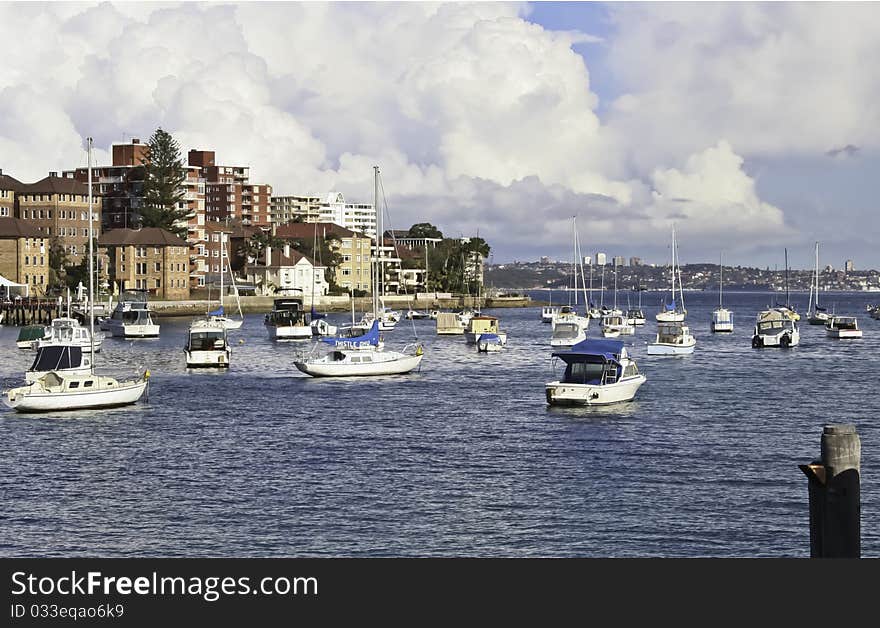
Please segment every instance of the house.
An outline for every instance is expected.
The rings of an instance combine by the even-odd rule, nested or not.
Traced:
[[[288,294],[301,294],[309,298],[313,295],[322,297],[328,293],[329,285],[325,278],[326,267],[318,265],[308,257],[291,248],[290,244],[285,244],[282,250],[266,246],[261,260],[250,264],[246,268],[245,281],[253,284],[257,295]]]
[[[287,241],[297,240],[312,243],[316,237],[323,239],[330,237],[330,248],[340,256],[340,264],[335,268],[334,283],[338,286],[347,290],[370,290],[371,254],[372,240],[362,234],[333,223],[319,222],[315,223],[290,223],[276,227],[273,235]],[[319,264],[327,261],[319,259]]]
[[[47,290],[49,275],[49,241],[45,234],[36,227],[23,220],[10,217],[0,217],[0,278],[0,282],[7,294],[12,287],[25,287],[23,296],[43,296]]]

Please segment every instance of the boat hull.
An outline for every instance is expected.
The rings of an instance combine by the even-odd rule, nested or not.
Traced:
[[[826,330],[827,336],[832,338],[839,339],[862,338],[862,330],[840,329],[834,329],[830,330]]]
[[[110,331],[113,337],[130,338],[150,338],[159,336],[160,329],[159,325],[152,324],[150,325],[110,325]]]
[[[799,334],[777,334],[773,335],[767,334],[753,335],[752,344],[754,348],[773,347],[789,347],[799,345]],[[787,335],[789,339],[787,344],[782,338]]]
[[[638,375],[612,384],[600,385],[565,383],[558,381],[551,382],[545,385],[546,400],[549,405],[560,406],[596,406],[613,404],[632,400],[640,387],[646,380],[645,375]]]
[[[270,339],[279,340],[304,340],[311,339],[313,335],[311,325],[283,325],[279,326],[273,325],[267,325],[269,336]]]
[[[696,342],[685,344],[653,343],[647,344],[647,355],[683,355],[692,354],[695,348]]]
[[[718,333],[733,332],[733,326],[732,322],[712,322],[711,325],[711,332]]]
[[[298,370],[313,377],[350,377],[391,375],[408,373],[419,366],[423,355],[414,355],[379,362],[361,363],[354,364],[350,363],[339,363],[315,361],[295,361],[294,364]]]
[[[187,368],[228,368],[230,364],[230,349],[218,350],[192,351],[184,350]]]
[[[502,331],[488,332],[481,332],[479,333],[475,332],[465,331],[464,335],[466,340],[468,344],[477,344],[479,337],[485,333],[490,333],[496,335],[499,339],[502,344],[506,344],[507,340],[507,333]]]
[[[658,313],[655,317],[657,322],[682,322],[685,320],[686,314],[682,312],[664,312]]]

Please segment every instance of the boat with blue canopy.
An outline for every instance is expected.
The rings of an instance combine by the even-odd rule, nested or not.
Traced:
[[[570,350],[553,352],[554,365],[558,360],[565,364],[564,373],[559,380],[549,382],[545,386],[547,403],[551,405],[604,405],[632,400],[640,387],[646,380],[646,376],[640,372],[636,363],[628,354],[623,341],[607,339],[587,339],[573,346]]]

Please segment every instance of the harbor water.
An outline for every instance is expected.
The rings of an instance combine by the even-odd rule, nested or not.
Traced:
[[[807,480],[797,466],[818,459],[823,424],[855,423],[862,442],[862,556],[879,557],[880,432],[877,428],[880,322],[867,317],[864,306],[880,297],[867,293],[823,295],[823,305],[859,318],[863,339],[834,341],[802,319],[800,345],[791,349],[751,349],[754,315],[782,295],[725,292],[725,305],[734,312],[734,333],[711,335],[708,325],[718,294],[686,292],[687,322],[698,341],[693,356],[646,356],[661,293],[642,293],[648,323],[625,340],[647,379],[633,402],[601,408],[549,408],[543,384],[553,378],[549,325],[540,323],[541,307],[486,310],[499,317],[510,341],[500,353],[479,353],[460,336],[436,336],[433,320],[402,321],[385,336],[388,348],[401,347],[416,335],[426,348],[421,370],[401,377],[313,379],[298,373],[292,361],[310,342],[270,342],[260,314],[247,315],[242,329],[230,332],[233,366],[227,371],[186,370],[183,349],[190,318],[162,318],[160,338],[131,341],[107,337],[97,358],[99,372],[126,376],[151,370],[148,398],[128,408],[39,416],[0,411],[0,486],[5,506],[0,514],[0,556],[204,557],[421,556],[584,557],[809,557]],[[0,327],[0,376],[6,386],[19,384],[34,354],[15,348],[16,327]],[[538,291],[532,297],[566,305],[566,293]],[[792,297],[805,320],[807,294]],[[601,333],[594,319],[587,336]],[[618,304],[625,308],[627,293],[618,293]]]

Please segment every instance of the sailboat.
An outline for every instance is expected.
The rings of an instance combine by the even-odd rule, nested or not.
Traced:
[[[723,307],[723,260],[721,256],[719,258],[719,307],[714,310],[712,315],[711,328],[712,332],[733,332],[732,315],[730,311]]]
[[[807,313],[809,325],[824,325],[830,321],[831,317],[827,312],[826,309],[819,306],[819,242],[815,242],[815,272],[814,281],[810,291],[810,300]]]
[[[381,266],[381,256],[382,213],[379,209],[378,189],[379,185],[379,167],[374,165],[374,205],[377,215],[377,228],[376,253],[373,259],[372,314],[372,322],[369,331],[364,335],[357,337],[322,338],[322,342],[330,345],[334,348],[331,352],[321,355],[309,354],[294,361],[295,367],[302,372],[313,377],[337,377],[391,375],[408,373],[420,366],[425,351],[420,343],[412,343],[405,346],[402,351],[387,350],[380,345],[380,327],[381,315],[379,301]]]
[[[589,316],[586,310],[582,316],[577,310],[578,298],[577,294],[578,288],[578,269],[580,268],[585,305],[585,309],[589,307],[583,270],[583,259],[580,255],[580,249],[576,221],[576,216],[572,216],[573,250],[571,287],[569,289],[569,305],[560,307],[556,313],[552,322],[554,330],[558,323],[575,323],[585,335],[589,325]],[[580,337],[580,332],[571,338]]]
[[[776,308],[792,320],[796,321],[800,320],[800,316],[791,305],[790,301],[789,282],[789,270],[787,252],[787,248],[784,249],[785,261],[785,284],[786,304],[782,304],[776,303]]]
[[[676,277],[676,247],[675,230],[673,225],[672,232],[672,255],[671,274],[672,278],[671,283],[671,303],[662,302],[661,311],[657,313],[655,318],[657,322],[680,322],[684,321],[687,313],[684,308],[683,299],[683,294],[679,272],[679,296],[680,300],[676,304],[676,293],[675,289]]]
[[[226,329],[239,329],[243,323],[243,318],[237,286],[235,282],[234,274],[227,262],[228,258],[225,249],[225,242],[227,234],[221,230],[220,235],[221,250],[220,261],[220,303],[219,308],[208,313],[209,320],[221,325]],[[239,320],[228,318],[225,314],[224,304],[223,302],[225,289],[224,286],[224,275],[228,267],[232,279],[232,283],[239,312]]]
[[[49,371],[28,385],[4,391],[3,400],[5,405],[19,412],[35,412],[102,408],[129,405],[138,401],[147,389],[150,374],[148,369],[136,380],[120,381],[110,376],[99,376],[95,374],[94,321],[94,309],[89,307],[90,334],[93,339],[90,348],[89,373],[79,373],[60,370]],[[88,154],[89,253],[89,304],[94,303],[94,250],[92,175],[92,138],[87,138]]]
[[[634,325],[629,323],[629,320],[617,306],[617,265],[615,262],[614,267],[614,296],[613,309],[604,314],[602,318],[601,326],[603,337],[610,338],[614,338],[623,335],[633,335],[635,331]]]
[[[637,290],[639,295],[638,306],[635,308],[628,308],[627,315],[627,322],[631,325],[635,326],[640,325],[645,325],[646,321],[645,315],[642,309],[641,294],[644,288],[640,286],[637,286]]]

